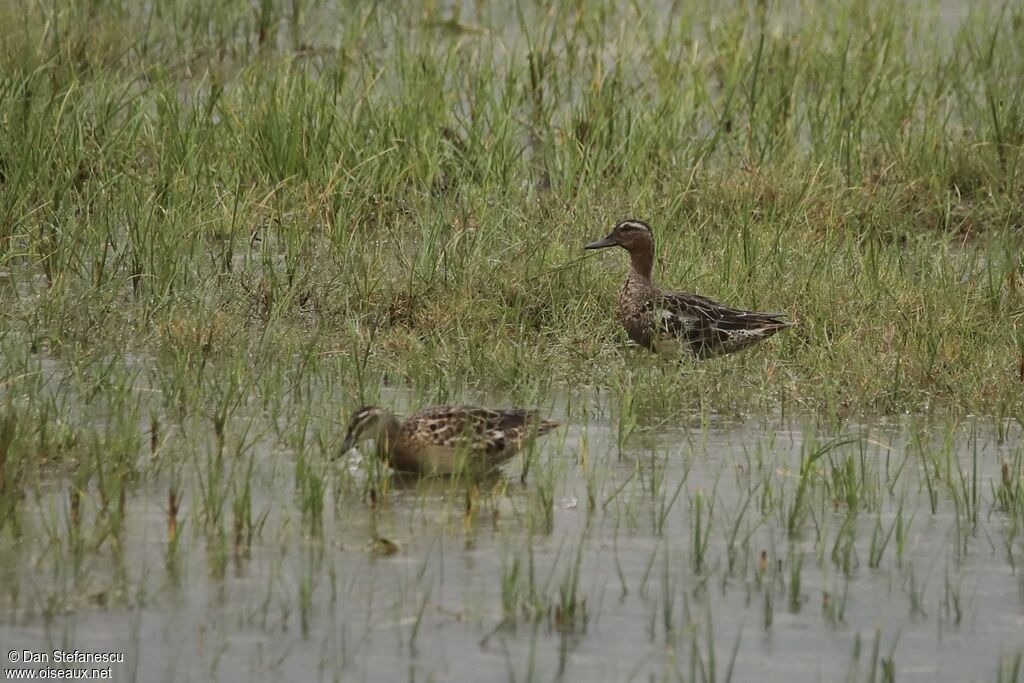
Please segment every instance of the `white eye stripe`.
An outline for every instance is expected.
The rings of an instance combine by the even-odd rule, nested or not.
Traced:
[[[376,416],[378,413],[377,409],[373,408],[364,408],[355,414],[352,419],[355,422],[363,422]]]

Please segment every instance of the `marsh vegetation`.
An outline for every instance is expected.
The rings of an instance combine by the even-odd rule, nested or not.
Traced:
[[[0,641],[11,648],[125,650],[116,680],[308,679],[593,680],[1024,680],[1024,422],[1023,253],[1024,10],[1012,3],[838,2],[826,12],[816,3],[540,3],[373,3],[295,1],[111,2],[4,3],[0,10]],[[470,490],[460,478],[400,482],[359,456],[335,461],[347,419],[358,406],[377,403],[401,412],[444,402],[535,406],[564,423],[500,478]],[[740,356],[671,364],[628,345],[613,312],[624,263],[582,252],[625,215],[649,219],[657,241],[657,281],[745,308],[788,311],[800,325]]]

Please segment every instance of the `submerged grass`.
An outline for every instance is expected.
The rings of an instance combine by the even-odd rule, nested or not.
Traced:
[[[463,628],[482,649],[504,647],[510,680],[543,678],[555,652],[560,675],[611,628],[657,645],[648,659],[603,674],[699,681],[730,680],[745,665],[735,614],[781,642],[796,619],[854,642],[847,680],[894,680],[900,632],[877,627],[863,588],[888,590],[879,611],[951,630],[990,619],[976,608],[979,581],[1004,589],[1006,574],[986,575],[979,559],[1006,564],[1020,598],[1024,486],[1020,437],[1024,372],[1021,156],[1024,148],[1024,13],[1013,4],[980,4],[950,17],[935,3],[842,2],[825,14],[815,3],[586,4],[405,8],[330,1],[113,2],[7,4],[0,11],[0,544],[13,551],[29,535],[38,556],[12,552],[0,568],[0,604],[52,620],[87,605],[136,607],[151,599],[132,539],[155,518],[157,555],[173,592],[205,571],[215,616],[235,584],[250,590],[230,624],[317,642],[324,672],[339,679],[365,664],[380,632],[396,633],[411,676],[430,666],[434,639]],[[374,402],[405,409],[458,400],[539,405],[568,424],[526,453],[510,479],[403,482],[375,459],[336,460],[342,412]],[[699,363],[669,363],[627,346],[613,314],[624,258],[583,256],[582,247],[627,213],[651,220],[659,246],[659,281],[751,308],[789,311],[801,324],[747,354]],[[1019,680],[1022,655],[1013,641],[991,666],[1000,680]],[[216,678],[225,623],[212,624],[208,675]],[[905,424],[877,419],[912,412]]]
[[[535,394],[558,384],[632,385],[636,380],[668,407],[759,408],[785,404],[837,412],[927,410],[940,406],[1014,416],[1020,413],[1021,207],[1024,112],[1022,14],[1013,4],[979,6],[950,21],[923,4],[846,3],[833,13],[771,5],[564,9],[550,12],[528,3],[509,16],[481,7],[408,14],[336,3],[224,3],[165,10],[118,2],[68,6],[15,3],[9,7],[0,61],[0,296],[5,302],[3,346],[68,358],[143,356],[159,375],[164,398],[186,412],[203,375],[245,373],[222,396],[224,411],[268,374],[299,390],[305,373],[329,376],[364,401],[382,379],[408,382],[440,400],[469,386]],[[665,284],[695,290],[741,306],[789,311],[802,325],[742,358],[667,366],[626,347],[612,312],[623,259],[585,259],[580,247],[626,213],[651,219],[659,244],[658,276]]]

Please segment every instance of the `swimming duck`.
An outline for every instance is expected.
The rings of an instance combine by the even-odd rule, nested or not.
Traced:
[[[518,452],[529,439],[545,434],[560,425],[556,421],[539,418],[536,410],[518,409],[494,410],[470,406],[439,406],[426,408],[402,420],[386,409],[374,405],[359,409],[352,417],[338,457],[347,453],[364,440],[376,440],[376,455],[395,470],[408,473],[449,475],[463,467],[478,471],[492,470]]]
[[[618,317],[630,338],[639,345],[659,353],[672,353],[684,348],[700,359],[736,352],[755,344],[796,323],[783,320],[785,313],[763,313],[731,308],[697,294],[663,291],[654,285],[651,278],[654,255],[654,239],[650,228],[644,221],[630,219],[619,222],[606,238],[585,245],[585,249],[592,250],[618,246],[630,252],[631,268],[619,296]]]

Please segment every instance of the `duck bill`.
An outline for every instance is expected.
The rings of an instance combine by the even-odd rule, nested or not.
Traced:
[[[355,446],[355,440],[350,433],[345,438],[339,451],[335,457],[340,458],[344,456],[352,450]]]
[[[611,235],[601,240],[589,243],[584,246],[584,250],[593,250],[607,248],[617,246],[617,243]]]

